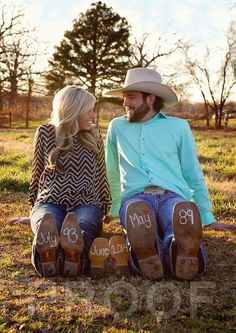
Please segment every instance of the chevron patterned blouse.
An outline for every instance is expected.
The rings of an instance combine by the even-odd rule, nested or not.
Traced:
[[[65,171],[61,172],[57,170],[51,170],[47,168],[48,162],[48,156],[52,149],[56,147],[55,138],[55,127],[52,125],[42,125],[36,130],[35,145],[31,181],[29,191],[29,202],[32,206],[39,202],[51,202],[60,204],[64,204],[70,207],[88,204],[97,205],[103,209],[104,214],[107,214],[111,204],[110,192],[106,174],[104,155],[104,148],[100,129],[99,132],[99,140],[98,144],[100,149],[97,160],[95,153],[82,145],[79,139],[79,135],[74,138],[74,146],[72,150],[62,153],[59,158],[60,164]]]

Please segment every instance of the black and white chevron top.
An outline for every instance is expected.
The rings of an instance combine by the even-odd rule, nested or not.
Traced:
[[[62,153],[59,158],[59,162],[64,171],[53,170],[47,169],[48,161],[48,156],[52,149],[56,147],[55,138],[55,127],[52,125],[42,125],[36,130],[35,145],[31,181],[29,191],[29,202],[32,206],[37,202],[51,202],[60,204],[64,204],[70,207],[86,204],[93,204],[102,208],[105,215],[110,208],[111,202],[110,192],[106,174],[104,154],[104,148],[100,129],[99,131],[100,135],[98,144],[100,149],[98,158],[96,158],[96,154],[82,145],[79,139],[79,135],[74,137],[74,145],[73,150]]]

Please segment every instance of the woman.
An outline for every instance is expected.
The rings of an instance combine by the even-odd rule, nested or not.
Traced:
[[[30,217],[32,231],[35,235],[33,243],[32,261],[37,272],[43,276],[53,276],[60,274],[67,276],[75,276],[88,269],[88,252],[93,241],[102,228],[102,217],[107,214],[111,202],[104,161],[104,148],[100,130],[93,125],[95,98],[92,94],[75,86],[67,86],[54,94],[52,119],[50,124],[40,126],[36,132],[32,174],[29,192],[29,202],[32,206]]]

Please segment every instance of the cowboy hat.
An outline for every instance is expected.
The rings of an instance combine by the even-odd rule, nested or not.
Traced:
[[[168,87],[162,84],[161,83],[162,79],[159,73],[152,69],[139,67],[139,68],[130,69],[127,73],[124,84],[124,87],[120,89],[116,89],[106,92],[105,95],[112,96],[123,97],[123,92],[130,91],[135,91],[139,92],[148,93],[163,98],[165,105],[172,105],[177,103],[177,97],[175,93]]]

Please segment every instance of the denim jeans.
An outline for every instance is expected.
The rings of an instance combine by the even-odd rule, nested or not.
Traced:
[[[52,203],[37,203],[32,209],[30,214],[31,228],[35,236],[33,244],[32,253],[32,262],[37,272],[41,275],[41,271],[40,264],[37,252],[35,246],[35,241],[38,230],[43,217],[45,213],[50,213],[54,216],[58,230],[59,234],[64,220],[68,212],[74,212],[80,222],[80,226],[84,240],[83,263],[82,262],[83,267],[82,271],[87,272],[89,263],[88,256],[89,250],[93,241],[102,230],[102,218],[103,216],[102,209],[97,206],[93,205],[86,205],[71,207],[64,205]]]
[[[138,201],[143,201],[148,204],[156,220],[157,228],[156,243],[157,247],[157,251],[164,265],[171,274],[175,276],[175,271],[172,262],[172,252],[173,238],[172,217],[173,209],[176,203],[187,201],[182,197],[174,192],[168,191],[163,194],[148,194],[140,193],[132,195],[123,199],[121,203],[120,213],[120,218],[122,227],[126,230],[126,208],[130,203],[134,203]],[[203,274],[205,270],[206,266],[207,258],[206,252],[202,244],[199,251],[200,255],[199,275]],[[141,274],[137,261],[133,253],[130,258],[130,268],[134,273]],[[128,237],[126,239],[129,246],[129,242]]]

